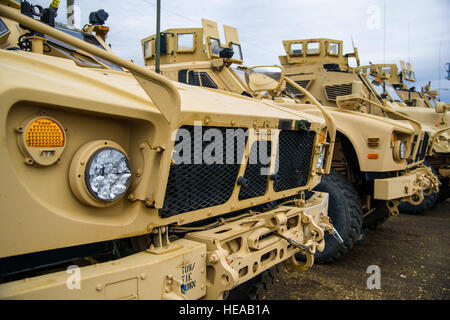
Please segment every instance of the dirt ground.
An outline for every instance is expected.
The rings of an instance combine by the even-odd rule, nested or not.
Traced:
[[[332,299],[373,300],[377,299],[408,300],[422,299],[445,300],[450,299],[450,271],[449,267],[450,231],[450,198],[446,202],[439,203],[436,208],[430,210],[419,216],[415,215],[401,214],[397,217],[391,217],[380,229],[367,232],[365,240],[359,243],[340,260],[328,265],[314,265],[312,269],[305,273],[287,273],[284,267],[277,280],[266,294],[265,299],[274,300],[327,300]],[[367,273],[367,268],[372,265],[380,266],[381,276],[381,288],[369,290],[367,286],[367,280],[372,274]]]

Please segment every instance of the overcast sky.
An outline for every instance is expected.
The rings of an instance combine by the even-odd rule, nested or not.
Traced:
[[[401,60],[410,61],[415,71],[417,79],[415,86],[419,89],[431,80],[433,89],[441,88],[441,100],[450,101],[450,81],[446,79],[446,63],[450,63],[450,0],[444,0],[309,0],[286,0],[282,1],[264,0],[255,1],[249,0],[162,0],[161,29],[189,27],[201,27],[201,17],[218,22],[220,32],[223,24],[238,28],[243,51],[245,65],[279,64],[278,56],[285,54],[281,41],[320,37],[344,40],[344,53],[352,51],[352,37],[359,51],[362,64],[375,63],[397,63]],[[82,26],[88,22],[89,12],[104,8],[110,15],[106,24],[111,28],[107,41],[112,47],[116,54],[142,65],[143,61],[140,40],[145,37],[156,33],[156,0],[138,0],[130,1],[108,0],[99,1],[85,0],[74,0],[80,9],[80,18],[78,24]],[[61,0],[58,22],[66,22],[66,0]],[[27,0],[32,3],[47,6],[51,0]]]

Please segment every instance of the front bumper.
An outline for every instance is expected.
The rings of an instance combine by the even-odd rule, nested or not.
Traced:
[[[252,214],[209,230],[189,233],[184,239],[180,239],[159,250],[150,249],[118,260],[62,271],[7,283],[0,285],[0,299],[85,299],[97,300],[108,299],[150,299],[154,300],[165,299],[220,299],[229,290],[279,263],[292,258],[300,250],[273,234],[277,232],[300,243],[310,246],[312,254],[317,250],[322,251],[324,247],[324,230],[330,227],[327,216],[328,204],[328,194],[316,193],[309,200],[292,205],[282,206],[264,213]]]
[[[403,175],[398,177],[383,179],[375,179],[374,184],[374,199],[381,200],[386,200],[389,204],[389,208],[393,214],[398,214],[397,205],[402,202],[408,202],[414,205],[418,205],[423,201],[424,197],[430,194],[439,192],[439,187],[440,183],[438,177],[434,175],[432,169],[423,165],[422,166],[413,170],[407,172]]]

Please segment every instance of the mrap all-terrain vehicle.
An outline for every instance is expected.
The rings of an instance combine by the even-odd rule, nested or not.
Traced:
[[[92,23],[79,30],[55,24],[58,0],[45,8],[22,2],[0,0],[0,158],[2,182],[0,189],[0,299],[222,299],[236,287],[259,277],[285,260],[302,271],[312,266],[315,252],[325,249],[324,232],[336,233],[327,215],[328,193],[311,192],[331,165],[332,149],[327,147],[327,136],[334,134],[323,117],[310,115],[231,93],[210,91],[175,82],[113,54],[104,41],[108,30],[102,23],[103,14],[93,14]],[[295,259],[296,254],[305,255],[306,262]]]
[[[443,200],[449,197],[450,191],[450,144],[450,105],[437,100],[439,92],[435,90],[431,90],[430,82],[419,91],[412,85],[416,80],[415,73],[412,69],[411,64],[400,60],[401,70],[399,71],[396,64],[374,64],[360,67],[355,70],[371,81],[379,96],[385,105],[400,113],[404,114],[420,122],[425,131],[430,132],[430,139],[433,143],[429,153],[425,159],[439,177],[441,183],[439,197]],[[436,193],[432,196],[428,196],[423,205],[405,207],[403,211],[407,210],[417,212],[426,205],[426,207],[431,207],[438,196]]]
[[[353,83],[353,79],[342,87],[331,88],[328,99],[320,95],[325,88],[317,78],[317,69],[332,68],[327,65],[327,59],[339,58],[342,48],[341,43],[336,43],[329,55],[325,50],[326,41],[315,41],[315,50],[304,51],[309,45],[300,40],[286,43],[287,56],[280,57],[287,85],[265,93],[255,89],[254,74],[260,70],[263,75],[268,68],[250,68],[242,66],[244,60],[237,29],[224,25],[225,43],[220,40],[217,23],[203,18],[201,28],[173,28],[161,32],[162,43],[160,62],[161,73],[172,80],[203,87],[210,91],[225,91],[252,97],[256,100],[277,105],[318,116],[322,113],[315,105],[324,105],[326,110],[335,120],[337,131],[336,146],[333,157],[331,174],[323,177],[321,184],[315,188],[330,194],[330,216],[345,245],[340,245],[334,238],[326,236],[327,244],[324,251],[316,253],[316,263],[335,261],[351,248],[362,236],[362,228],[375,228],[387,220],[389,216],[399,214],[398,205],[405,201],[415,204],[422,203],[424,190],[438,190],[438,180],[428,168],[422,165],[428,144],[419,144],[425,137],[419,124],[403,117],[398,120],[385,118],[380,111],[375,115],[359,111],[360,101],[356,106],[347,99],[346,105],[336,106],[336,97],[344,95],[354,99],[352,88],[363,90],[361,83]],[[145,62],[148,68],[154,69],[156,58],[155,44],[156,34],[141,40]],[[303,63],[311,65],[310,56],[315,60],[310,70],[299,71]],[[317,87],[312,86],[316,81]]]

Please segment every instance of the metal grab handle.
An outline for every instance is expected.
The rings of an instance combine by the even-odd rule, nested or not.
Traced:
[[[336,125],[334,119],[328,111],[313,97],[311,93],[302,87],[292,80],[285,76],[285,81],[300,91],[310,99],[313,103],[321,112],[327,124],[328,130],[330,137],[330,144],[328,150],[327,161],[325,165],[325,172],[330,173],[332,161],[335,143],[336,137]]]

